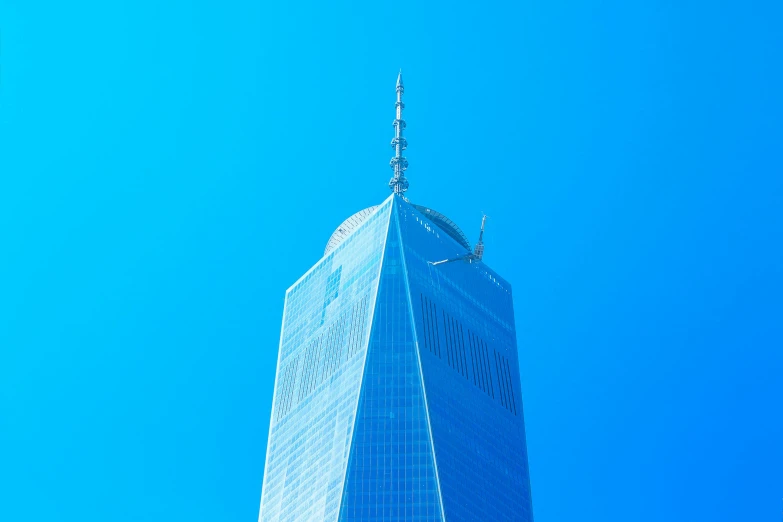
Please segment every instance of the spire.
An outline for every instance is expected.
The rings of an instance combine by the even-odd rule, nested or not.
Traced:
[[[396,194],[403,196],[409,185],[404,173],[408,165],[406,158],[401,154],[407,147],[407,142],[403,135],[406,124],[402,118],[402,114],[404,107],[402,100],[402,95],[404,92],[404,86],[400,69],[396,84],[396,117],[393,123],[395,130],[395,137],[391,140],[391,145],[395,150],[395,155],[390,162],[390,166],[394,172],[393,176],[389,182],[390,189]]]

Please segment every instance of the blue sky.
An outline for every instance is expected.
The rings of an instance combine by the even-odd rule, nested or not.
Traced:
[[[581,1],[464,2],[38,2],[3,0],[0,14],[0,519],[20,521],[249,521],[257,516],[284,290],[318,259],[331,232],[348,215],[387,197],[396,70],[404,68],[410,198],[449,215],[475,240],[482,212],[488,213],[485,261],[514,285],[536,522],[779,521],[783,492],[783,71],[783,4],[776,2]]]

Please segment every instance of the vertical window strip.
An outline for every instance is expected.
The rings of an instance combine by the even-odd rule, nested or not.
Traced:
[[[499,371],[499,380],[503,379],[502,380],[502,385],[504,400],[504,406],[508,409],[510,409],[508,390],[507,385],[507,381],[505,367],[503,361],[504,357],[496,352],[496,357],[497,357],[500,370]]]
[[[508,410],[513,413],[513,407],[511,399],[510,379],[508,366],[507,363],[507,358],[501,355],[500,360],[504,375],[504,381],[506,398],[507,406]]]
[[[328,376],[331,376],[335,369],[334,362],[343,346],[343,330],[344,316],[341,316],[335,324],[335,334],[331,350],[328,352],[329,362],[329,372]]]
[[[455,351],[453,329],[453,319],[450,315],[446,314],[448,321],[448,340],[450,367],[455,368],[456,361],[455,356]]]
[[[447,353],[447,362],[451,367],[450,352],[450,346],[448,336],[448,326],[447,317],[445,311],[442,311],[442,315],[444,326],[444,332],[445,342]]]
[[[509,411],[513,413],[512,396],[511,383],[508,366],[508,359],[503,356],[501,361],[504,367],[504,371],[506,382],[506,395],[508,407]]]
[[[317,342],[312,344],[310,348],[310,352],[309,361],[307,368],[307,377],[304,388],[304,398],[308,395],[310,391],[310,385],[314,371],[314,368],[317,363],[316,357],[316,353],[321,343]]]
[[[316,379],[319,373],[321,362],[321,352],[328,344],[319,341],[316,345],[313,351],[313,355],[312,359],[311,370],[309,377],[308,384],[307,395],[309,395],[313,389],[316,383]]]
[[[290,409],[291,403],[291,396],[293,395],[294,387],[296,381],[299,358],[298,355],[287,367],[284,373],[284,384],[281,388],[282,399],[281,406],[277,419],[279,420],[287,414]]]
[[[281,403],[279,411],[278,410],[277,420],[280,420],[287,413],[288,399],[292,386],[291,387],[292,373],[292,368],[295,362],[289,363],[289,365],[284,372],[285,378],[285,385],[281,387]]]
[[[456,319],[452,317],[452,327],[454,346],[455,369],[461,374],[462,373],[461,364],[461,359],[459,351],[459,347],[458,326]]]
[[[436,353],[435,347],[434,336],[432,325],[431,308],[429,299],[423,296],[422,307],[424,330],[424,338],[426,346],[431,353]]]
[[[513,389],[513,381],[508,361],[508,359],[505,360],[506,367],[506,371],[509,384],[509,388],[511,393],[511,402],[513,409],[514,415],[517,415],[517,411],[515,401],[515,397]]]
[[[347,353],[350,349],[351,337],[350,332],[351,324],[347,310],[343,317],[343,324],[341,328],[341,341],[340,350],[335,355],[335,361],[336,369],[339,369],[342,365],[342,358],[343,352]]]
[[[359,329],[358,324],[361,311],[361,301],[355,305],[352,311],[350,330],[350,339],[346,357],[346,361],[350,360],[358,350],[359,339]]]
[[[480,340],[477,336],[474,335],[474,341],[476,349],[477,359],[477,366],[479,370],[481,387],[484,392],[489,396],[489,391],[487,383],[487,379],[485,370],[484,365],[483,357],[481,349]]]
[[[339,326],[337,326],[337,341],[333,349],[330,354],[329,372],[328,377],[331,377],[336,371],[338,367],[337,363],[344,345],[345,313],[339,318]]]
[[[469,380],[467,362],[466,352],[465,348],[464,331],[461,323],[459,324],[460,336],[460,343],[462,360],[463,368],[463,374],[465,378]]]
[[[446,362],[449,363],[449,349],[447,331],[447,325],[445,313],[442,309],[441,311],[442,327],[442,331],[445,335],[442,337],[443,341],[443,346],[446,350]]]
[[[327,342],[320,348],[316,357],[316,370],[311,382],[311,391],[322,383],[328,371],[328,363],[331,345]],[[329,332],[334,331],[334,324],[329,328]]]
[[[495,398],[493,381],[489,358],[488,357],[488,352],[486,344],[483,340],[481,342],[483,346],[485,360],[486,362],[486,368],[489,379],[489,385],[491,393],[492,398]]]
[[[312,343],[307,345],[304,354],[303,363],[304,365],[301,372],[299,376],[300,383],[299,387],[299,391],[297,401],[301,401],[306,385],[307,377],[309,366],[309,362]]]
[[[366,295],[357,305],[355,320],[356,324],[354,330],[354,346],[352,351],[350,357],[353,357],[359,350],[361,344],[362,338],[362,319],[364,314]]]
[[[508,378],[506,374],[505,363],[505,356],[498,354],[501,370],[503,372],[504,386],[504,394],[506,406],[511,411],[510,399],[510,395],[508,387]]]
[[[433,354],[440,356],[437,344],[439,339],[437,329],[437,323],[436,310],[433,303],[427,299],[426,305],[428,318],[428,323],[429,341],[431,345],[431,349]]]
[[[477,359],[477,365],[480,377],[479,380],[482,390],[489,395],[489,390],[487,385],[487,381],[482,352],[481,350],[480,339],[474,335],[474,341]]]
[[[452,317],[447,314],[449,331],[449,344],[450,364],[453,369],[457,369],[456,352],[455,340],[454,329],[454,321]]]
[[[291,410],[293,406],[295,389],[297,381],[299,374],[299,369],[301,358],[301,356],[297,356],[290,370],[289,381],[289,385],[287,395],[285,410],[285,415],[287,415]]]
[[[474,385],[477,385],[477,377],[475,355],[475,348],[474,348],[472,332],[468,328],[468,342],[471,362],[472,372],[473,381]]]
[[[333,373],[339,370],[341,364],[343,351],[347,352],[350,339],[347,334],[347,328],[350,323],[346,324],[347,320],[347,313],[342,316],[340,331],[340,342],[338,350],[336,350],[333,359]]]
[[[340,317],[335,324],[335,334],[331,349],[327,352],[328,362],[328,376],[331,376],[335,369],[334,363],[343,345],[343,327],[344,317]]]
[[[369,296],[365,296],[362,306],[360,325],[359,342],[357,352],[363,347],[364,339],[365,341],[366,324],[370,310],[370,306],[371,300]]]
[[[462,366],[460,350],[459,335],[459,325],[457,320],[452,317],[452,325],[454,337],[454,352],[456,363],[456,369],[462,377]]]
[[[454,318],[452,318],[452,322],[454,335],[454,344],[455,350],[456,368],[458,372],[462,376],[463,369],[462,368],[462,360],[460,351],[459,330],[459,325],[458,321]]]
[[[326,342],[322,336],[317,343],[314,343],[311,359],[310,370],[308,375],[307,388],[305,393],[305,397],[310,394],[314,386],[315,380],[319,371],[320,361],[320,353]],[[327,334],[331,329],[327,330]]]
[[[496,373],[498,379],[499,393],[499,397],[502,405],[505,407],[505,403],[503,397],[503,386],[501,376],[499,369],[497,358],[497,353],[493,350],[493,354],[495,363]]]
[[[283,402],[280,417],[285,416],[289,411],[291,403],[291,395],[293,394],[298,362],[298,360],[286,369],[286,384],[284,390]]]
[[[499,359],[501,367],[503,374],[505,395],[506,397],[506,406],[509,411],[513,412],[513,408],[511,404],[511,400],[509,387],[509,383],[508,368],[506,363],[506,359],[503,355],[499,355]]]
[[[284,392],[286,388],[287,384],[286,377],[289,368],[287,365],[283,370],[280,381],[279,392],[277,399],[276,411],[277,415],[275,418],[279,419],[281,409],[283,401],[284,396]]]
[[[487,384],[487,380],[480,338],[475,335],[474,340],[476,345],[477,359],[477,364],[479,367],[479,369],[483,391],[489,395],[489,389]]]
[[[368,319],[369,311],[369,297],[366,297],[363,303],[363,307],[361,315],[360,338],[359,348],[362,348],[365,338],[366,324]]]
[[[295,404],[294,401],[294,397],[296,386],[297,381],[299,377],[300,371],[300,364],[303,358],[298,354],[293,365],[290,381],[291,380],[288,396],[288,403],[286,409],[286,414],[291,411],[291,410]]]
[[[429,308],[428,299],[421,294],[421,298],[422,320],[423,327],[422,331],[423,341],[428,351],[432,352],[433,349],[430,334]]]
[[[361,308],[359,314],[359,323],[357,336],[357,347],[355,353],[359,352],[363,345],[364,339],[365,326],[366,318],[368,311],[369,296],[365,296],[362,302]]]
[[[278,413],[278,420],[284,416],[287,412],[287,398],[289,391],[291,387],[291,364],[286,369],[284,373],[284,384],[281,389],[282,395],[280,407]]]
[[[331,377],[337,369],[337,362],[342,349],[343,349],[344,331],[344,323],[345,319],[343,315],[340,320],[339,326],[337,328],[337,341],[334,346],[329,355],[329,370],[328,377]]]
[[[318,343],[318,346],[315,352],[313,373],[311,375],[308,392],[308,394],[314,390],[319,383],[318,379],[319,375],[322,375],[325,370],[326,357],[325,356],[328,351],[330,345],[327,337],[327,342],[323,343]],[[332,325],[327,332],[331,333],[334,331],[334,325]]]
[[[455,336],[457,351],[457,358],[459,367],[459,371],[462,377],[466,375],[466,370],[464,366],[464,360],[462,352],[461,327],[461,325],[458,320],[455,320]]]
[[[440,357],[439,349],[438,345],[439,339],[437,320],[437,311],[433,302],[428,300],[427,305],[428,320],[429,324],[428,329],[430,337],[430,341],[433,353],[439,357]]]
[[[341,356],[344,350],[347,350],[346,335],[346,318],[344,314],[341,320],[339,335],[339,342],[332,356],[332,368],[330,372],[330,377],[339,370],[342,357]]]
[[[428,328],[427,321],[427,316],[425,310],[425,303],[424,305],[425,299],[423,295],[424,294],[420,294],[420,300],[422,316],[422,334],[424,345],[427,350],[431,351],[429,342],[428,333],[427,326]]]
[[[434,320],[434,331],[436,335],[436,340],[437,354],[439,358],[442,358],[442,353],[440,339],[440,333],[437,315],[437,310],[436,306],[433,301],[432,306],[433,314],[432,316]]]
[[[432,301],[428,301],[428,310],[429,324],[430,340],[432,347],[433,353],[440,358],[438,325],[437,322],[437,309]]]
[[[360,328],[361,316],[363,309],[364,298],[356,306],[355,314],[354,314],[352,330],[353,332],[353,344],[351,352],[349,358],[353,357],[358,350],[360,342],[361,330]]]
[[[276,413],[275,419],[276,421],[280,419],[282,410],[282,406],[284,402],[285,392],[287,388],[287,379],[286,377],[289,371],[290,365],[283,370],[281,378],[280,385],[278,392],[277,403],[275,411]]]
[[[454,348],[456,348],[457,356],[457,370],[461,376],[463,374],[464,369],[462,366],[462,354],[460,349],[459,334],[459,322],[454,318]]]
[[[352,307],[351,312],[350,325],[348,335],[348,340],[346,354],[346,361],[350,359],[353,353],[354,348],[355,344],[356,318],[356,313],[359,302]]]
[[[339,328],[337,321],[331,328],[333,333],[331,342],[326,345],[323,351],[323,369],[321,374],[320,383],[324,382],[330,375],[331,367],[331,360],[338,344],[335,341],[337,332]]]

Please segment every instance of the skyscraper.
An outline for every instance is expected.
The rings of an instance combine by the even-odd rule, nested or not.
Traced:
[[[391,195],[379,205],[364,209],[345,220],[330,237],[323,257],[286,292],[259,522],[325,521],[444,522],[469,521],[533,521],[511,286],[482,261],[484,247],[481,236],[474,250],[458,226],[438,212],[410,202],[404,195],[407,189],[403,110],[401,74],[396,85],[397,95]]]

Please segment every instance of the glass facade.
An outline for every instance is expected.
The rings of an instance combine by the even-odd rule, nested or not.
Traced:
[[[400,196],[392,195],[287,291],[286,297],[259,521],[443,521],[533,521],[511,292],[510,285],[481,262],[458,261],[434,266],[430,263],[466,253],[464,246]]]

